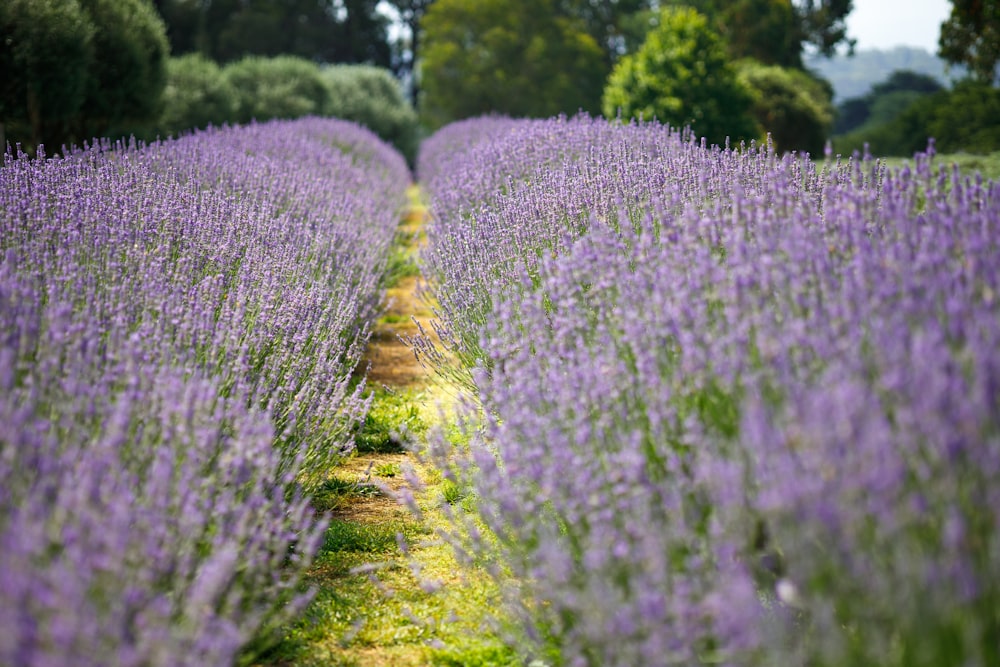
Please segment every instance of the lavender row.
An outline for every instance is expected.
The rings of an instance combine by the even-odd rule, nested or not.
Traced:
[[[310,599],[300,580],[321,540],[325,521],[314,515],[302,495],[338,452],[350,447],[350,427],[365,415],[366,403],[347,383],[361,351],[408,177],[404,162],[365,130],[348,123],[312,119],[214,131],[145,147],[98,146],[57,159],[36,160],[8,155],[0,172],[0,628],[0,663],[21,665],[223,665],[294,614]]]
[[[490,362],[479,342],[480,331],[490,318],[493,291],[521,290],[514,267],[524,261],[530,281],[537,281],[537,263],[542,257],[557,253],[588,230],[594,221],[616,228],[635,224],[646,212],[652,192],[670,192],[669,210],[676,211],[687,205],[699,206],[729,195],[731,170],[737,170],[747,192],[758,190],[766,176],[753,150],[740,154],[728,151],[721,159],[689,133],[651,125],[620,125],[582,116],[569,120],[523,121],[499,118],[469,119],[443,128],[423,145],[417,167],[430,201],[432,218],[440,222],[428,227],[429,248],[422,255],[424,270],[433,279],[441,316],[435,324],[448,354],[425,346],[417,350],[433,364],[444,367],[448,358],[458,358],[468,367]],[[462,372],[447,372],[462,381]]]
[[[1000,414],[1000,186],[933,167],[932,152],[916,157],[915,167],[889,172],[870,161],[817,162],[755,150],[710,150],[658,125],[594,128],[592,145],[582,124],[534,121],[482,141],[532,144],[536,135],[565,130],[566,155],[583,156],[560,165],[512,165],[524,178],[507,193],[481,194],[487,205],[463,216],[435,217],[435,238],[463,238],[464,244],[434,247],[429,257],[455,304],[485,304],[477,322],[446,318],[441,327],[478,346],[473,375],[486,420],[470,430],[470,455],[451,470],[473,488],[490,539],[471,540],[472,551],[498,559],[518,583],[512,595],[529,651],[557,665],[728,664],[737,665],[992,665],[1000,656]],[[454,275],[490,275],[490,284],[456,281]],[[439,447],[440,463],[455,453]]]

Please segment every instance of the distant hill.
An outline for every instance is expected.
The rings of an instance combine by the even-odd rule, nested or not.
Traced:
[[[906,69],[929,75],[939,80],[943,85],[950,86],[951,82],[961,76],[962,70],[953,66],[949,71],[945,62],[925,49],[910,47],[897,47],[889,50],[869,49],[860,49],[851,57],[839,55],[829,59],[820,57],[806,57],[806,66],[830,81],[835,91],[835,104],[846,99],[861,96],[867,93],[873,84],[883,81],[895,70]]]

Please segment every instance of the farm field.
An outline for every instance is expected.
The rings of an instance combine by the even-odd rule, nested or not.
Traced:
[[[93,147],[51,161],[8,158],[0,171],[0,385],[0,626],[0,664],[57,664],[442,665],[1000,665],[1000,202],[993,157],[918,155],[907,161],[804,160],[754,147],[720,149],[658,124],[622,124],[584,117],[529,121],[490,117],[451,123],[424,141],[413,178],[399,154],[353,123],[313,119],[226,128],[141,147]]]

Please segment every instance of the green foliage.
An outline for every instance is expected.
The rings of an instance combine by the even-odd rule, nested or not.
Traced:
[[[453,645],[434,650],[432,654],[432,664],[436,667],[522,667],[525,663],[511,648],[499,643],[484,643],[481,638],[477,637],[462,640]]]
[[[355,447],[358,452],[396,453],[405,451],[416,436],[426,431],[428,427],[416,406],[417,400],[413,393],[400,390],[392,391],[381,389],[374,391],[374,399],[363,423],[355,437]]]
[[[391,54],[388,37],[388,19],[377,10],[378,0],[341,0],[337,2],[310,0],[214,0],[210,2],[187,0],[157,0],[157,4],[167,26],[173,55],[197,52],[220,63],[227,63],[249,55],[268,56],[293,55],[319,62],[366,62],[388,67]]]
[[[125,134],[155,121],[160,111],[161,95],[166,83],[166,67],[169,51],[164,25],[149,0],[81,0],[81,4],[96,27],[93,39],[94,61],[88,70],[86,96],[76,124],[76,139],[83,139],[114,134]]]
[[[348,505],[361,497],[378,495],[380,491],[377,487],[369,482],[360,480],[350,480],[335,476],[331,476],[310,493],[310,505],[318,512],[327,512],[336,510]]]
[[[668,0],[660,5],[692,8],[706,16],[714,30],[721,34],[733,59],[752,58],[767,64],[801,68],[805,45],[811,45],[813,51],[828,57],[834,53],[838,45],[845,43],[853,50],[853,41],[847,37],[845,20],[852,8],[852,0],[704,0]]]
[[[932,93],[940,91],[944,88],[937,79],[927,74],[907,69],[894,70],[885,80],[873,85],[871,91],[871,96],[876,97],[898,91],[905,91],[923,93]]]
[[[23,142],[29,150],[41,143],[54,147],[108,134],[129,132],[155,119],[159,111],[160,96],[166,81],[167,44],[163,25],[148,0],[5,0],[0,6],[0,72],[0,125],[9,127],[9,140]]]
[[[328,527],[324,542],[317,556],[317,563],[323,563],[331,553],[344,552],[364,552],[368,554],[379,554],[398,550],[397,535],[403,533],[414,534],[413,524],[402,521],[396,521],[384,523],[362,523],[351,521],[333,520]]]
[[[938,154],[933,158],[932,168],[936,169],[940,166],[957,166],[963,176],[974,177],[978,174],[984,179],[1000,181],[1000,151],[995,151],[987,154],[954,153]],[[882,160],[888,168],[893,169],[909,166],[911,170],[915,167],[912,156],[904,158],[895,157]]]
[[[757,122],[764,131],[770,133],[777,152],[796,151],[805,151],[816,157],[822,152],[833,121],[832,91],[826,82],[803,70],[767,65],[751,60],[744,60],[737,64],[740,79],[752,92],[754,98],[753,113]]]
[[[3,74],[0,78],[0,149],[4,143],[3,126],[7,125],[11,140],[36,144],[51,135],[52,128],[68,121],[78,112],[84,100],[88,67],[93,57],[92,42],[94,27],[76,0],[9,0],[0,4],[0,68]]]
[[[386,462],[388,463],[382,463],[374,467],[373,473],[378,477],[396,477],[402,473],[401,467],[396,463]]]
[[[937,150],[943,152],[966,152],[982,154],[1000,150],[1000,89],[969,81],[958,84],[952,89],[921,97],[889,122],[876,126],[866,126],[855,132],[834,139],[834,148],[837,153],[848,154],[855,150],[861,150],[865,143],[869,144],[870,152],[875,155],[910,156],[926,148],[928,138],[935,138]]]
[[[403,235],[397,235],[397,241],[390,253],[389,260],[384,273],[383,284],[385,288],[396,287],[403,278],[421,276],[421,271],[413,252],[398,241],[398,237]]]
[[[335,65],[322,68],[323,79],[332,91],[324,111],[325,115],[351,120],[369,128],[384,140],[394,145],[412,164],[415,159],[419,138],[419,123],[416,113],[405,97],[399,82],[387,69],[366,65]]]
[[[595,112],[599,109],[601,90],[607,71],[602,50],[580,21],[560,14],[553,0],[438,0],[428,9],[423,21],[423,58],[420,71],[422,89],[421,112],[428,126],[434,129],[452,121],[494,112],[521,117],[549,117],[562,113],[573,114],[581,110]]]
[[[223,68],[223,76],[237,93],[235,123],[247,123],[254,119],[260,122],[275,118],[291,119],[309,115],[321,115],[330,103],[330,91],[317,65],[302,58],[291,56],[280,56],[273,58],[248,56]]]
[[[722,36],[732,59],[751,58],[766,64],[787,67],[801,67],[802,39],[800,18],[790,0],[734,0],[723,2],[715,0],[696,0],[689,2],[678,2],[669,4],[690,6],[709,18],[710,25]]]
[[[833,133],[842,134],[855,130],[866,124],[873,127],[889,122],[922,96],[944,89],[938,80],[929,75],[909,70],[898,70],[893,72],[884,80],[874,84],[865,96],[848,99],[839,106]]]
[[[621,55],[634,51],[642,41],[650,26],[649,21],[657,2],[649,0],[615,0],[595,3],[591,0],[557,0],[556,7],[561,14],[579,21],[604,52],[606,65],[610,69]],[[643,22],[647,23],[644,29],[640,27]]]
[[[171,58],[167,64],[167,83],[163,97],[163,109],[157,129],[163,135],[175,135],[190,129],[202,129],[210,125],[218,126],[232,121],[235,117],[237,105],[237,93],[218,65],[198,54],[189,54],[178,58]]]
[[[441,486],[442,499],[448,504],[453,505],[460,502],[470,495],[468,488],[451,479],[443,479]]]
[[[734,142],[758,137],[758,132],[751,113],[753,101],[750,91],[738,79],[719,35],[710,28],[706,17],[691,9],[665,9],[660,16],[659,25],[651,32],[638,52],[622,59],[612,72],[604,92],[603,109],[606,116],[613,118],[620,112],[623,118],[657,119],[675,126],[690,126],[695,133],[713,143],[722,144],[728,136]]]
[[[939,41],[939,55],[950,63],[967,66],[975,78],[980,82],[990,84],[996,80],[997,72],[997,65],[1000,60],[1000,0],[952,0],[952,10],[947,20],[942,24]]]
[[[890,122],[923,96],[923,94],[916,91],[906,90],[896,90],[874,98],[869,108],[869,113],[865,123],[876,126]]]

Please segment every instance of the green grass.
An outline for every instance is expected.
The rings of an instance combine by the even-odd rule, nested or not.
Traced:
[[[397,286],[403,278],[419,276],[421,272],[415,258],[413,249],[408,246],[409,236],[400,232],[397,236],[393,249],[390,254],[383,280],[383,288],[391,288]]]
[[[936,171],[941,166],[949,166],[953,164],[957,164],[961,172],[969,177],[973,177],[978,173],[982,175],[984,179],[1000,180],[1000,152],[995,152],[983,155],[967,153],[953,153],[936,155],[933,159],[933,164]],[[913,160],[909,158],[883,158],[884,162],[893,169],[907,165],[913,166]]]
[[[433,666],[504,667],[522,664],[516,652],[501,641],[492,625],[492,615],[500,605],[499,585],[482,569],[457,564],[451,546],[434,537],[434,529],[445,521],[437,511],[443,496],[441,476],[432,474],[425,475],[430,481],[420,500],[425,519],[420,521],[405,513],[351,519],[333,518],[306,582],[317,590],[316,596],[299,620],[283,630],[281,639],[255,664],[276,667],[354,666],[379,667]],[[328,494],[339,491],[354,499],[357,492],[349,483],[329,483]]]
[[[374,390],[374,403],[354,438],[356,450],[360,453],[397,453],[404,452],[413,440],[426,432],[428,426],[416,404],[422,399],[421,392],[409,390],[389,390],[381,388]]]
[[[386,314],[378,319],[379,324],[392,325],[407,324],[411,322],[411,316],[404,314]]]
[[[347,552],[364,552],[368,554],[382,554],[394,552],[399,549],[397,536],[412,537],[419,533],[425,534],[429,532],[413,521],[393,520],[382,523],[366,523],[355,521],[335,519],[331,521],[326,533],[324,541],[317,555],[316,562],[322,565],[329,562],[341,562],[340,553]]]
[[[316,511],[322,513],[336,511],[360,497],[379,495],[379,491],[374,485],[366,484],[356,480],[350,480],[334,475],[329,478],[314,491],[311,497],[311,503]]]

